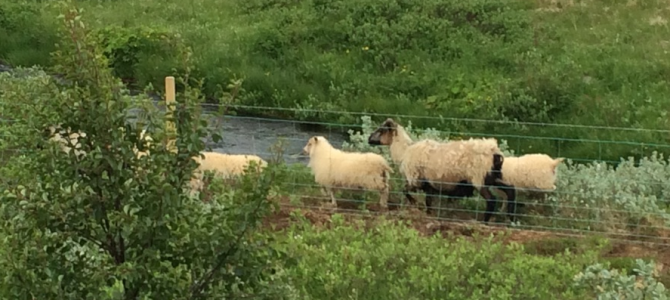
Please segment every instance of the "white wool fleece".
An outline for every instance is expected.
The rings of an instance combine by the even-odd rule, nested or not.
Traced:
[[[59,143],[61,148],[64,152],[69,153],[71,149],[69,145],[71,143],[76,149],[82,148],[78,141],[78,137],[86,137],[86,134],[80,131],[78,132],[71,132],[71,130],[64,130],[58,127],[58,133],[55,126],[50,126],[49,128],[51,136],[49,140],[54,141]],[[75,150],[75,155],[79,156],[87,154],[82,150]],[[68,134],[69,142],[63,135]]]
[[[517,188],[546,192],[553,191],[556,189],[556,168],[565,158],[558,158],[554,159],[545,154],[528,154],[518,157],[505,157],[502,169],[502,182],[506,184],[511,185]]]
[[[244,170],[251,161],[255,161],[257,167],[261,170],[267,166],[267,162],[261,158],[255,155],[237,154],[226,154],[214,152],[202,152],[203,158],[199,156],[195,156],[193,159],[200,165],[196,170],[201,172],[208,171],[214,171],[219,176],[226,178],[232,176],[243,174]]]
[[[235,176],[242,175],[251,161],[255,161],[257,170],[261,171],[267,166],[267,162],[261,158],[255,155],[237,154],[226,154],[214,152],[200,152],[205,157],[203,158],[199,155],[192,158],[198,165],[191,180],[190,185],[192,191],[200,190],[203,185],[202,178],[205,171],[213,171],[215,175],[225,179]]]
[[[394,172],[388,163],[381,155],[375,153],[345,152],[334,148],[324,136],[315,136],[310,138],[303,150],[310,158],[308,166],[310,167],[315,177],[315,181],[319,184],[323,186],[328,190],[332,188],[348,188],[353,189],[362,188],[380,191],[382,194],[381,205],[385,207],[388,196],[389,186],[388,182],[389,178],[389,174]],[[331,199],[335,202],[330,190]]]
[[[498,146],[497,140],[492,138],[484,139],[472,139],[466,140],[450,141],[445,143],[429,140],[423,140],[413,144],[407,148],[402,158],[401,169],[406,178],[409,186],[420,187],[419,179],[429,180],[434,187],[441,190],[452,190],[459,181],[466,180],[473,184],[476,189],[480,189],[484,184],[484,179],[493,166],[493,154],[503,154]]]

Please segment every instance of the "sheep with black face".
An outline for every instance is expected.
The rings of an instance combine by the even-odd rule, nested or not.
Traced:
[[[425,140],[413,142],[402,126],[389,118],[374,132],[369,137],[367,142],[371,145],[389,145],[393,162],[399,165],[406,182],[405,195],[413,205],[417,201],[408,193],[422,189],[426,194],[426,205],[430,212],[432,204],[432,196],[441,193],[445,194],[449,197],[465,197],[471,195],[476,189],[487,201],[487,208],[483,221],[488,222],[495,208],[497,200],[488,190],[488,186],[509,187],[501,182],[504,157],[498,146],[496,139],[473,139],[443,143],[432,140]],[[514,189],[505,189],[509,203],[514,203],[515,193]],[[508,205],[508,216],[513,220],[515,205]]]

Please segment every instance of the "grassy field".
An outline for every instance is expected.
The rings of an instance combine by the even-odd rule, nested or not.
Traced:
[[[117,74],[131,84],[142,87],[151,82],[158,87],[174,67],[179,68],[175,53],[184,45],[192,47],[197,75],[205,79],[204,92],[214,98],[232,78],[245,78],[238,104],[246,107],[245,112],[278,117],[350,125],[359,123],[358,113],[382,114],[376,120],[399,113],[419,127],[434,127],[460,136],[489,135],[505,137],[517,152],[539,151],[582,160],[601,159],[616,161],[621,157],[647,155],[658,148],[665,153],[668,133],[641,129],[668,130],[668,49],[667,2],[659,0],[639,1],[574,0],[513,1],[483,0],[472,1],[438,0],[295,1],[285,0],[223,1],[197,0],[188,2],[143,0],[93,1],[77,2],[92,19],[91,27],[98,31]],[[56,12],[44,2],[2,0],[0,4],[0,58],[16,65],[49,64],[49,53],[55,40],[53,28]],[[566,127],[551,125],[556,123],[600,126],[604,128]],[[468,119],[504,121],[496,123]],[[538,123],[520,124],[515,121]]]
[[[77,26],[68,27],[66,39],[56,37],[58,9],[49,2],[0,0],[0,59],[14,65],[54,65],[50,55],[55,43],[65,44],[58,67],[87,83],[87,91],[55,86],[49,76],[36,72],[23,78],[0,73],[0,115],[31,116],[0,124],[0,151],[9,153],[0,167],[2,198],[0,205],[0,268],[8,273],[0,282],[0,299],[58,298],[135,299],[143,297],[193,299],[196,287],[216,269],[222,273],[201,298],[312,299],[589,299],[626,294],[627,299],[667,299],[668,269],[668,193],[670,165],[664,157],[649,152],[667,140],[667,58],[667,1],[566,1],[346,0],[159,1],[153,0],[79,1],[90,37]],[[263,174],[234,186],[219,181],[207,186],[202,199],[182,195],[176,185],[187,176],[187,155],[175,156],[155,145],[150,159],[134,159],[135,140],[113,129],[126,123],[122,111],[136,98],[119,97],[111,75],[99,68],[101,55],[73,55],[82,43],[101,45],[114,74],[136,89],[150,83],[160,86],[164,76],[186,69],[179,62],[185,46],[193,48],[194,75],[205,78],[204,92],[212,99],[232,78],[245,77],[237,108],[246,113],[341,124],[362,124],[343,148],[388,154],[387,150],[367,145],[366,138],[387,115],[413,115],[399,118],[414,138],[442,138],[426,126],[451,131],[452,138],[470,134],[507,135],[501,145],[506,154],[539,151],[570,158],[613,159],[634,154],[644,158],[622,162],[616,170],[597,162],[578,165],[569,159],[559,167],[558,192],[540,196],[523,194],[520,223],[508,227],[479,225],[484,201],[478,196],[455,203],[438,221],[414,209],[393,209],[383,215],[377,210],[375,193],[361,197],[342,194],[337,209],[325,205],[307,167],[273,161]],[[56,151],[32,149],[41,139],[35,128],[68,117],[83,121],[82,130],[91,133],[85,148],[97,152],[80,161]],[[202,124],[194,112],[180,119],[181,132],[193,133],[180,140],[181,154],[200,151],[200,134],[191,131]],[[401,202],[402,177],[397,170],[392,179],[392,204]],[[552,126],[548,123],[573,123],[660,131]],[[497,120],[510,123],[472,122],[465,118]],[[570,138],[592,139],[596,142],[568,142]],[[194,102],[198,93],[179,94]],[[155,115],[156,129],[164,125],[160,116]],[[31,149],[12,156],[19,146]],[[527,136],[549,136],[549,140],[532,139]],[[631,143],[606,144],[609,139]],[[441,121],[419,117],[445,117]],[[514,121],[544,123],[539,126]]]

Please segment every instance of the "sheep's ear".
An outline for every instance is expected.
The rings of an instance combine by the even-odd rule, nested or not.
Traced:
[[[382,126],[387,128],[394,129],[395,129],[397,124],[392,118],[388,118],[383,122]]]
[[[314,143],[317,143],[318,142],[318,138],[316,136],[312,138]]]
[[[560,157],[555,159],[554,158],[554,163],[553,167],[555,168],[566,159],[562,157]]]

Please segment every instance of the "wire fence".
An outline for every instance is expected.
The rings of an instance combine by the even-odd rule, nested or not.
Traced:
[[[670,237],[669,222],[670,168],[666,160],[657,155],[640,160],[620,161],[616,168],[609,166],[603,160],[595,162],[577,157],[566,157],[566,162],[558,167],[555,192],[543,192],[517,187],[517,220],[510,227],[522,230],[545,231],[567,235],[598,234],[621,240],[662,244],[667,245]],[[351,151],[373,152],[382,154],[395,170],[390,179],[389,211],[381,211],[379,203],[379,193],[371,190],[363,191],[356,187],[336,192],[337,212],[353,214],[382,214],[402,218],[469,224],[476,220],[481,221],[486,211],[486,201],[475,191],[462,197],[440,194],[432,204],[435,210],[428,215],[422,191],[412,195],[419,201],[415,206],[409,205],[404,190],[405,178],[391,159],[388,147],[370,146],[365,142],[371,131],[376,129],[386,117],[398,118],[398,115],[374,115],[379,119],[368,124],[286,120],[260,117],[227,116],[219,124],[224,140],[218,145],[211,145],[216,152],[256,154],[268,160],[275,155],[269,150],[280,137],[283,141],[287,176],[282,179],[285,192],[280,205],[291,209],[298,208],[314,210],[332,209],[330,198],[314,180],[314,174],[306,165],[308,157],[298,155],[311,136],[324,135],[335,148]],[[502,190],[490,187],[498,201],[491,224],[499,223],[508,224],[506,213],[507,200]],[[609,145],[627,145],[643,147],[648,144],[627,140],[605,140],[571,139],[576,142]],[[668,131],[576,125],[575,127],[617,132],[621,131],[667,133]],[[459,132],[457,136],[510,138],[504,135]],[[430,136],[455,136],[454,131],[432,130]],[[273,110],[296,111],[297,109],[253,107],[257,110]],[[364,113],[332,111],[333,114],[369,115]],[[553,126],[569,128],[567,124],[533,124],[539,126]],[[657,143],[656,147],[667,150],[668,144]],[[515,136],[528,139],[552,137]],[[344,130],[352,128],[353,132],[347,134]],[[231,106],[235,108],[251,108],[243,106]],[[487,120],[469,120],[483,123]],[[412,133],[419,138],[422,134]]]
[[[411,194],[417,199],[417,205],[409,205],[404,189],[405,178],[391,158],[389,147],[368,145],[367,138],[388,117],[398,120],[432,119],[426,116],[392,115],[359,112],[314,110],[313,113],[352,116],[361,121],[347,122],[301,121],[271,117],[227,115],[222,118],[212,117],[210,125],[224,137],[220,143],[207,142],[208,146],[215,152],[239,154],[255,154],[267,160],[280,156],[284,177],[280,179],[281,193],[276,197],[284,209],[334,210],[340,213],[363,215],[381,215],[423,222],[450,222],[467,225],[479,224],[486,212],[486,201],[475,189],[455,197],[442,192],[432,202],[433,212],[426,212],[425,194],[419,191]],[[497,208],[489,225],[503,224],[515,229],[566,235],[597,234],[624,241],[669,245],[670,233],[670,188],[670,166],[663,157],[651,155],[645,159],[628,161],[600,160],[561,155],[562,151],[544,151],[509,147],[518,155],[525,153],[546,153],[553,157],[563,157],[567,160],[557,167],[556,191],[548,192],[534,191],[517,187],[515,222],[509,224],[506,213],[509,203],[501,189],[489,187],[496,199]],[[309,158],[301,153],[309,138],[318,135],[326,137],[335,148],[347,151],[373,152],[384,156],[394,170],[389,179],[388,210],[382,210],[379,203],[380,195],[377,191],[360,190],[360,185],[336,191],[336,209],[332,206],[330,198],[315,181],[314,174],[307,165]],[[553,137],[544,135],[471,132],[460,130],[417,129],[403,124],[415,140],[430,138],[440,140],[444,138],[491,137],[507,141],[514,139],[521,141],[533,140],[564,141],[580,144],[593,144],[603,151],[607,148],[624,146],[636,148],[653,147],[664,154],[670,145],[660,142],[653,144],[627,139],[602,140],[586,138]],[[452,118],[448,121],[463,123],[504,124],[529,127],[575,129],[638,135],[655,134],[668,137],[670,130],[520,122],[493,120],[459,119]],[[285,115],[296,115],[310,110],[287,108],[228,105],[228,109],[261,115],[276,115],[279,111]],[[212,111],[221,107],[216,104],[204,104],[204,111]],[[361,169],[352,169],[349,174],[330,174],[330,176],[355,176]],[[433,117],[436,124],[444,124],[444,118]],[[360,181],[373,180],[359,175]],[[615,168],[605,163],[619,163]]]

